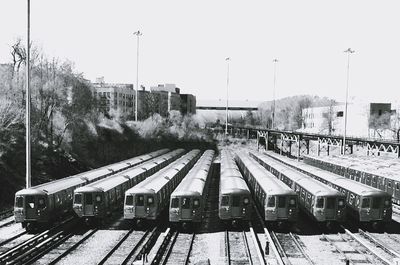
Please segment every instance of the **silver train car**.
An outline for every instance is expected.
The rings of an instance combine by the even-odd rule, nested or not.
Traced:
[[[134,219],[138,225],[143,220],[149,221],[157,219],[161,212],[169,206],[170,198],[171,194],[192,166],[195,164],[201,153],[199,149],[194,149],[174,162],[170,166],[151,176],[137,185],[125,192],[124,213],[124,219]]]
[[[261,211],[260,212],[265,221],[270,222],[277,223],[281,225],[284,223],[292,223],[297,221],[299,208],[298,205],[298,196],[294,191],[274,176],[257,162],[244,152],[240,152],[236,157],[236,160],[243,175],[246,180],[251,191],[255,202],[257,206]]]
[[[14,215],[16,223],[20,222],[24,228],[30,229],[39,226],[45,225],[67,214],[72,214],[73,191],[77,188],[107,177],[142,163],[145,161],[163,154],[169,151],[168,149],[164,149],[139,156],[109,165],[72,176],[42,184],[27,189],[23,189],[15,193]]]
[[[169,210],[169,221],[173,223],[181,223],[184,225],[190,222],[194,223],[198,223],[202,221],[203,211],[205,204],[207,189],[209,182],[209,178],[211,171],[211,167],[215,152],[212,150],[206,150],[204,153],[182,181],[172,193],[171,196]]]
[[[220,183],[219,192],[219,203],[218,208],[219,218],[224,221],[234,224],[240,221],[246,221],[251,220],[252,210],[251,199],[251,193],[243,177],[238,168],[232,155],[228,150],[225,149],[221,151]]]
[[[98,221],[111,214],[112,211],[118,208],[122,208],[125,191],[139,183],[149,176],[171,163],[184,153],[184,149],[178,149],[148,161],[133,168],[129,169],[117,174],[92,183],[82,187],[77,188],[74,192],[73,209],[77,216],[85,219],[86,223],[89,224]]]
[[[252,157],[273,174],[296,192],[299,197],[299,206],[305,213],[318,223],[324,224],[328,227],[344,222],[346,217],[345,198],[344,194],[302,173],[279,162],[272,158],[262,154],[254,152],[249,152],[250,156]]]
[[[301,162],[295,161],[286,157],[281,156],[272,152],[267,152],[267,155],[300,171],[329,186],[334,188],[344,194],[346,198],[347,213],[354,219],[362,223],[370,224],[375,228],[379,228],[392,220],[392,214],[391,195],[376,188],[348,179],[344,177]]]

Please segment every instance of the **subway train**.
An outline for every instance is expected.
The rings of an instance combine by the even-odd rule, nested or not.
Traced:
[[[311,218],[321,225],[324,225],[329,228],[345,221],[346,213],[345,196],[340,192],[300,172],[281,163],[270,157],[256,152],[250,151],[249,154],[264,167],[298,194],[299,198],[299,203],[300,209],[304,211]]]
[[[168,208],[171,194],[190,169],[196,162],[201,154],[201,150],[194,149],[174,162],[163,170],[154,174],[132,188],[125,192],[124,209],[124,219],[133,219],[137,225],[144,222],[150,222],[156,220],[162,211]]]
[[[254,200],[258,208],[261,210],[260,213],[265,221],[273,224],[277,223],[279,225],[292,223],[296,221],[298,217],[298,197],[296,193],[273,175],[247,154],[245,152],[241,152],[236,156],[236,160],[243,175],[253,195]]]
[[[111,214],[113,210],[120,208],[122,209],[124,196],[126,190],[134,186],[166,166],[179,157],[184,154],[184,149],[178,149],[150,160],[133,168],[124,171],[112,176],[100,180],[74,190],[73,210],[79,218],[83,218],[87,224],[91,224],[100,221],[105,217]]]
[[[45,225],[66,214],[72,213],[73,191],[77,188],[88,184],[112,175],[142,163],[153,158],[163,154],[169,151],[168,149],[164,149],[139,156],[106,166],[72,176],[42,184],[16,192],[15,197],[14,213],[15,221],[22,223],[22,227],[29,229],[34,228],[38,226]]]
[[[311,165],[321,168],[348,178],[379,189],[388,193],[392,196],[392,201],[396,204],[400,205],[400,177],[397,170],[395,170],[396,166],[392,169],[380,170],[376,168],[371,168],[371,166],[367,166],[369,158],[366,156],[364,165],[363,165],[356,161],[348,162],[347,157],[319,157],[308,155],[304,155],[303,158],[305,163]]]
[[[391,221],[392,215],[391,195],[378,189],[352,180],[316,167],[282,156],[272,152],[266,152],[267,155],[310,176],[319,181],[329,186],[334,188],[342,193],[346,196],[346,200],[347,212],[352,218],[361,223],[370,224],[376,229],[382,227],[387,223]]]
[[[181,224],[185,226],[189,223],[201,223],[203,216],[203,211],[207,196],[207,192],[211,171],[211,167],[215,152],[212,150],[206,150],[197,162],[172,193],[171,196],[169,210],[169,221],[175,224]]]
[[[236,164],[232,154],[228,149],[223,149],[221,152],[220,183],[219,190],[219,201],[218,210],[219,218],[226,223],[230,223],[236,225],[238,222],[251,220],[252,212],[251,193],[245,181]]]

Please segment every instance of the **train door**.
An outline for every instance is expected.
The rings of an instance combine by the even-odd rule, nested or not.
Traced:
[[[277,213],[277,219],[286,218],[287,214],[286,215],[287,202],[287,198],[283,196],[276,197],[278,198]]]
[[[93,202],[93,198],[91,193],[84,193],[84,207],[83,214],[86,215],[93,215],[93,209],[94,211]]]
[[[328,197],[324,199],[326,200],[325,204],[325,216],[326,220],[331,220],[335,219],[336,207],[336,198],[334,197]]]
[[[145,214],[144,199],[144,195],[140,194],[136,194],[138,195],[135,195],[135,210],[136,216],[143,217]]]
[[[26,196],[25,199],[25,203],[26,219],[29,219],[36,218],[36,204],[35,197],[33,196]]]
[[[372,200],[370,214],[372,220],[376,220],[380,219],[382,215],[383,201],[381,197],[372,197]]]
[[[181,197],[181,218],[184,219],[190,219],[191,217],[192,210],[191,209],[191,198],[187,197],[183,197],[182,199]]]
[[[232,217],[236,217],[241,216],[240,201],[241,201],[240,196],[241,195],[232,195],[231,207],[232,213]]]

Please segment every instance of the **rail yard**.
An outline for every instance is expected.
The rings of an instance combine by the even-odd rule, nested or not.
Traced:
[[[0,228],[0,264],[358,264],[396,264],[400,258],[400,208],[398,204],[399,180],[396,171],[400,166],[399,161],[349,155],[345,156],[319,157],[314,155],[306,155],[303,162],[274,153],[245,145],[223,147],[217,152],[210,150],[161,150],[60,180],[16,192],[14,209],[1,213]]]

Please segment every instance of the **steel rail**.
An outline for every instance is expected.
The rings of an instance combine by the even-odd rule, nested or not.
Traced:
[[[132,233],[135,230],[133,229],[132,229],[128,231],[124,237],[122,237],[116,245],[108,252],[98,264],[99,265],[101,265],[105,263],[113,254],[122,244]]]

